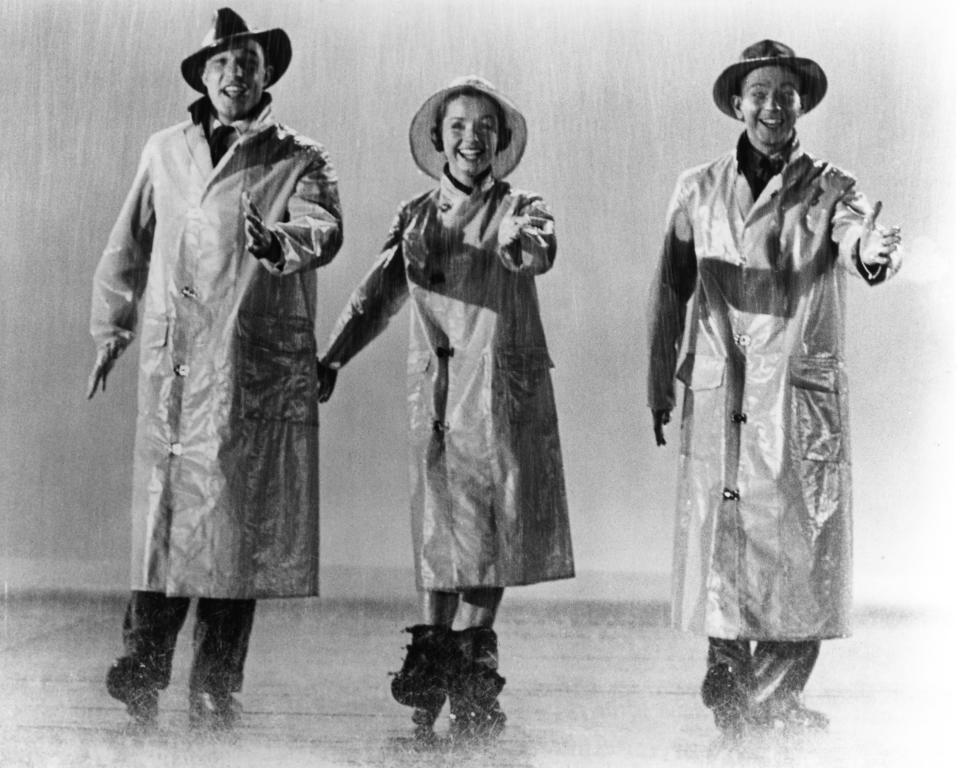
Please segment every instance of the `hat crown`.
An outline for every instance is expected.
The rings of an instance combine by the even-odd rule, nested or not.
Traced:
[[[467,87],[473,87],[486,90],[496,90],[492,83],[484,78],[477,75],[466,75],[454,79],[448,86],[448,88]]]
[[[747,47],[743,52],[741,56],[741,61],[748,61],[757,59],[780,58],[791,58],[795,57],[795,53],[793,49],[786,45],[777,41],[768,39],[764,39]]]
[[[212,21],[212,26],[202,41],[203,46],[213,45],[218,41],[232,36],[246,33],[250,31],[244,19],[229,7],[217,9]]]

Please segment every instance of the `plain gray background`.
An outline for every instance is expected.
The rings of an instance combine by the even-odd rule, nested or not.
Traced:
[[[955,25],[947,2],[599,2],[390,0],[242,2],[233,5],[253,27],[285,27],[293,41],[293,64],[273,91],[277,118],[325,144],[339,173],[347,240],[337,259],[322,271],[317,335],[322,345],[353,287],[375,258],[397,205],[433,184],[416,170],[406,145],[409,121],[425,97],[460,74],[487,76],[524,110],[530,130],[527,154],[510,181],[543,194],[556,215],[560,250],[555,268],[537,281],[554,369],[578,571],[586,576],[608,574],[599,591],[665,584],[671,557],[678,425],[670,425],[666,450],[654,447],[644,393],[647,295],[676,174],[733,148],[742,126],[716,110],[710,95],[714,79],[750,43],[768,36],[819,62],[830,78],[827,97],[798,127],[804,148],[854,173],[868,196],[884,201],[882,222],[903,224],[906,264],[896,281],[874,289],[849,281],[848,354],[852,399],[855,500],[855,589],[859,601],[914,605],[944,603],[956,547],[956,173]],[[111,376],[106,393],[87,403],[83,394],[94,351],[87,329],[91,276],[149,134],[183,119],[194,94],[179,76],[179,61],[198,47],[218,2],[91,0],[82,3],[0,0],[0,54],[5,110],[0,125],[0,239],[4,269],[0,285],[0,578],[5,587],[126,589],[137,349],[130,349]],[[321,410],[322,565],[409,568],[404,377],[407,311],[342,373],[333,399]],[[558,595],[576,584],[551,585]]]

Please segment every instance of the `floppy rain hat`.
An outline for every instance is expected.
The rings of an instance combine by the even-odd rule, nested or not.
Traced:
[[[441,177],[445,161],[444,155],[436,150],[430,133],[438,118],[438,113],[448,95],[463,90],[473,91],[488,97],[500,106],[505,117],[506,127],[511,133],[510,143],[495,155],[491,165],[493,178],[502,179],[514,170],[522,158],[527,140],[527,129],[525,119],[519,110],[487,80],[481,77],[470,75],[454,79],[449,85],[430,96],[415,114],[410,126],[409,141],[412,155],[418,167],[426,174],[436,179]]]
[[[279,28],[264,30],[250,30],[244,20],[229,7],[218,9],[214,17],[212,26],[203,39],[200,49],[183,60],[181,66],[182,75],[190,86],[201,93],[207,93],[202,81],[203,68],[208,57],[214,53],[233,43],[249,39],[257,41],[263,49],[267,65],[272,67],[272,76],[268,86],[276,83],[288,68],[292,55],[292,47],[286,32]]]
[[[827,90],[827,78],[821,67],[811,59],[796,56],[792,48],[782,43],[772,40],[766,39],[751,45],[744,50],[739,61],[729,66],[723,71],[714,84],[713,97],[718,108],[730,117],[736,117],[731,104],[731,97],[740,93],[740,88],[743,78],[752,70],[766,66],[781,66],[789,69],[796,73],[800,81],[800,91],[804,112],[810,112],[823,98]]]

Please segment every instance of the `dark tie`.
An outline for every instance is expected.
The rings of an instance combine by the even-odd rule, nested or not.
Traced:
[[[220,125],[216,127],[210,135],[209,142],[212,163],[215,167],[232,144],[236,133],[235,129],[231,126]]]

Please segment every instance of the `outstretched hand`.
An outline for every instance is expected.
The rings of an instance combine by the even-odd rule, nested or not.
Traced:
[[[882,208],[882,204],[879,200],[864,220],[864,227],[860,242],[860,260],[865,266],[872,267],[880,266],[887,267],[896,267],[899,260],[898,252],[901,242],[900,226],[878,226],[876,220]]]
[[[109,346],[104,347],[99,350],[92,370],[88,378],[87,392],[86,399],[91,399],[96,393],[98,389],[105,391],[107,378],[117,358],[117,352]]]
[[[337,370],[317,360],[318,394],[318,401],[322,403],[327,402],[330,398],[334,390],[337,378]]]
[[[653,427],[657,447],[666,445],[666,441],[664,436],[663,427],[671,421],[671,414],[670,410],[664,409],[652,409]]]
[[[525,233],[539,240],[543,246],[542,235],[549,235],[553,233],[553,223],[550,219],[529,214],[517,215],[520,205],[520,196],[515,196],[510,207],[503,217],[498,230],[498,243],[500,247],[507,247],[517,240],[521,233]]]

